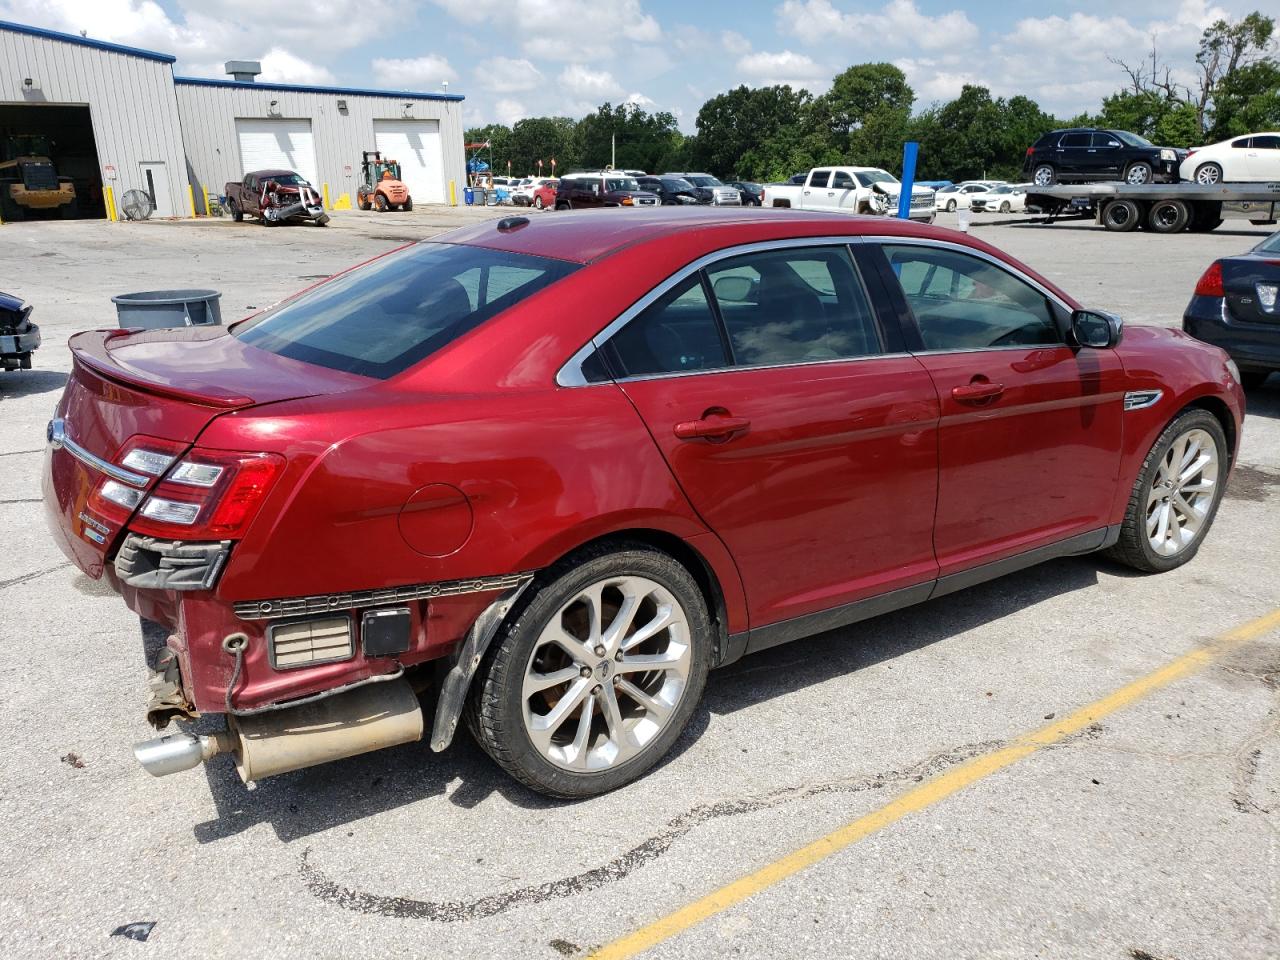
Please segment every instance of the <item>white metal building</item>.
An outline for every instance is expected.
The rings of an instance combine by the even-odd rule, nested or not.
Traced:
[[[222,194],[225,183],[256,169],[289,168],[298,171],[323,192],[331,206],[342,208],[353,202],[363,151],[377,149],[402,164],[403,177],[416,203],[452,203],[451,180],[459,193],[466,179],[460,95],[308,86],[229,79],[174,77],[172,56],[0,20],[0,148],[10,135],[47,137],[58,173],[74,179],[80,216],[108,216],[112,196],[116,210],[125,191],[139,188],[152,196],[157,216],[188,216],[203,209],[205,192]]]

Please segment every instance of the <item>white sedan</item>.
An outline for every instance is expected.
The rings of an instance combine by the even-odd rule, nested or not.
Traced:
[[[1182,181],[1193,181],[1202,185],[1212,185],[1223,182],[1280,181],[1280,132],[1262,132],[1234,138],[1192,150],[1180,165],[1179,176]]]
[[[998,186],[1000,182],[988,181],[966,181],[937,191],[935,195],[935,210],[939,212],[953,212],[959,208],[972,208],[972,200],[977,197],[986,195],[989,191]]]
[[[970,200],[970,208],[975,211],[1007,213],[1025,211],[1025,206],[1027,185],[1019,184],[1001,184],[986,192],[973,195]]]

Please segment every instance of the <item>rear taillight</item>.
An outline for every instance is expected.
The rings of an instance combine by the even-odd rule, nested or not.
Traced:
[[[145,496],[145,489],[158,477],[164,474],[185,449],[186,444],[140,435],[130,438],[116,453],[112,461],[123,470],[121,478],[110,477],[105,474],[98,480],[90,494],[88,505],[94,513],[118,525],[124,524]]]
[[[1216,260],[1203,274],[1198,281],[1194,291],[1195,296],[1216,297],[1220,298],[1225,296],[1221,263]]]
[[[1025,156],[1030,157],[1034,154],[1034,146],[1029,146],[1026,150]]]
[[[284,458],[274,454],[250,454],[228,451],[204,450],[197,448],[177,462],[145,499],[130,525],[130,529],[147,535],[178,537],[185,539],[237,539],[243,536],[284,467]]]

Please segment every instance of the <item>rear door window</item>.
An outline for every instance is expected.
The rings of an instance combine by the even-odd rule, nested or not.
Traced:
[[[1091,135],[1087,133],[1073,133],[1063,136],[1059,146],[1066,148],[1074,148],[1089,147],[1091,142]]]
[[[830,175],[831,171],[827,170],[817,170],[812,173],[809,186],[815,188],[826,188],[829,183]]]
[[[620,377],[676,373],[723,368],[729,365],[728,354],[704,287],[701,273],[696,272],[658,298],[611,338],[606,346],[606,356]]]
[[[388,378],[408,368],[504,310],[573,272],[578,265],[569,262],[464,245],[421,243],[333,279],[238,327],[232,333],[251,346],[309,363],[375,378]]]
[[[880,342],[871,307],[845,247],[800,247],[743,255],[708,266],[707,273],[726,330],[735,363],[740,366],[779,365],[861,357],[880,352]]]

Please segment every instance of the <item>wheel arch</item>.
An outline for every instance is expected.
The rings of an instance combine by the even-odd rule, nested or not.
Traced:
[[[1202,409],[1212,414],[1219,422],[1222,427],[1228,443],[1228,465],[1233,467],[1237,449],[1240,430],[1228,405],[1219,397],[1210,394],[1193,399],[1182,407],[1168,422],[1172,422],[1190,409]]]

